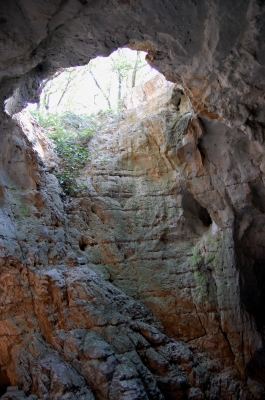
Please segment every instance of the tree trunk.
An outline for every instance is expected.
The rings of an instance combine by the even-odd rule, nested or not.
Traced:
[[[121,95],[122,81],[122,76],[120,73],[118,76],[118,102],[120,106],[121,99]]]
[[[42,81],[40,85],[40,96],[42,92],[43,94],[44,92],[44,107],[47,109],[49,109],[49,98],[51,94],[56,93],[54,92],[49,93],[52,87],[51,85],[53,80],[63,73],[64,71],[61,67],[55,74]],[[37,104],[37,109],[40,110],[41,106],[41,101],[39,98],[39,102]],[[48,90],[47,91],[47,87],[48,85]]]
[[[133,69],[132,78],[132,88],[135,87],[136,81],[136,77],[138,69],[138,64],[140,56],[140,51],[137,51],[136,59],[135,64]]]
[[[68,88],[71,81],[70,76],[69,77],[67,83],[64,90],[63,91],[63,92],[57,104],[56,109],[57,109],[61,102],[64,96],[67,91]]]
[[[108,104],[109,109],[111,109],[111,105],[110,103],[109,96],[107,96],[105,92],[104,92],[102,88],[99,84],[95,76],[91,70],[89,72],[91,75],[96,85],[106,100]]]

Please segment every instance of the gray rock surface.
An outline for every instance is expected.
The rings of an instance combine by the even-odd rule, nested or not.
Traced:
[[[85,170],[82,179],[89,182],[88,196],[71,202],[65,208],[57,180],[49,171],[53,162],[49,147],[34,124],[13,120],[2,111],[0,123],[0,298],[1,313],[0,332],[0,388],[5,399],[90,399],[94,398],[131,399],[147,398],[232,399],[264,398],[264,287],[265,283],[264,178],[264,10],[264,2],[257,0],[222,2],[201,0],[181,2],[139,0],[61,1],[1,0],[0,35],[1,50],[0,71],[0,98],[2,106],[11,115],[21,110],[27,102],[38,99],[40,81],[60,67],[82,65],[98,55],[108,55],[118,47],[125,46],[148,51],[148,61],[173,82],[181,85],[192,106],[194,115],[179,115],[175,96],[171,106],[157,99],[140,111],[128,110],[129,132],[125,122],[108,128],[97,141],[101,152]]]

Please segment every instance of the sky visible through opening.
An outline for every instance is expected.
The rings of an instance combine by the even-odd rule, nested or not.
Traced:
[[[42,82],[42,92],[39,104],[30,104],[28,108],[32,111],[37,109],[41,112],[50,114],[67,112],[71,112],[77,114],[90,114],[97,113],[102,110],[115,110],[122,108],[124,100],[133,87],[145,83],[159,73],[150,67],[145,60],[146,53],[123,48],[116,51],[108,57],[98,57],[85,66],[62,69],[57,72],[54,77]]]

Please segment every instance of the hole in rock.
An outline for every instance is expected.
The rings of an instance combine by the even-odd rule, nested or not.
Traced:
[[[9,378],[5,370],[0,370],[0,396],[1,396],[6,393],[7,387],[11,386],[11,383]]]
[[[186,219],[191,226],[194,231],[197,231],[194,233],[199,233],[199,231],[209,227],[212,223],[212,220],[209,213],[206,208],[205,208],[198,203],[190,193],[187,192],[183,195],[182,200],[182,205],[184,212],[185,219]]]
[[[130,97],[131,90],[161,75],[149,65],[145,59],[147,53],[123,48],[117,50],[108,57],[98,57],[90,61],[88,65],[69,68],[59,69],[52,77],[48,77],[41,82],[41,95],[38,103],[28,105],[27,109],[43,128],[46,135],[53,140],[58,158],[58,168],[53,165],[49,169],[57,178],[65,194],[74,197],[79,195],[83,191],[87,189],[86,182],[79,182],[79,172],[86,164],[90,160],[96,159],[96,163],[104,168],[111,159],[102,151],[98,152],[98,148],[88,149],[88,143],[95,134],[113,122],[122,120],[124,112],[140,106],[146,95],[144,91],[140,89],[136,100]],[[17,98],[11,98],[6,101],[6,112],[12,115],[11,109]],[[179,104],[183,93],[180,89],[174,95],[174,103]],[[174,85],[168,81],[168,85]]]
[[[168,107],[172,110],[186,113],[191,111],[189,102],[181,88],[168,81],[148,64],[146,60],[146,53],[141,51],[134,51],[127,48],[121,48],[114,52],[108,57],[98,57],[90,61],[88,65],[70,68],[60,69],[52,76],[48,77],[41,82],[41,95],[38,104],[29,104],[28,110],[43,128],[43,132],[54,142],[54,149],[58,156],[57,163],[50,163],[49,169],[57,178],[63,190],[62,200],[66,202],[65,194],[76,198],[87,189],[87,181],[85,177],[80,180],[80,170],[87,166],[89,160],[105,169],[111,159],[106,149],[98,149],[96,144],[90,147],[88,143],[97,133],[112,124],[123,120],[125,113],[127,123],[137,122],[134,110],[141,107],[147,99],[152,99],[155,104],[155,99],[161,88],[166,88]],[[6,101],[6,112],[12,115],[12,109],[18,96],[14,96]],[[45,157],[45,149],[39,150],[35,148],[46,162],[50,156]],[[137,162],[146,163],[146,157]],[[22,113],[20,118],[28,118]],[[25,121],[21,120],[21,125],[26,125]],[[143,135],[139,134],[139,138],[143,139]]]
[[[67,112],[80,116],[96,114],[100,112],[114,113],[126,108],[125,99],[134,87],[142,84],[148,81],[155,76],[160,74],[149,65],[145,59],[146,53],[141,51],[136,51],[125,48],[120,48],[108,57],[98,57],[90,61],[88,65],[68,68],[61,68],[52,76],[42,81],[41,86],[41,94],[39,104],[29,104],[28,109],[42,120],[44,119],[46,124],[53,121],[47,121],[48,116],[52,120],[57,116]],[[180,93],[176,93],[177,102],[179,101]],[[76,126],[80,122],[76,119]]]
[[[154,110],[168,110],[167,124],[176,128],[176,132],[171,129],[173,146],[179,132],[176,123],[180,120],[185,124],[192,114],[189,101],[184,95],[183,89],[168,81],[160,74],[149,66],[145,60],[146,52],[134,51],[124,48],[112,53],[109,58],[98,57],[85,66],[72,68],[60,69],[51,77],[46,78],[41,84],[42,92],[38,104],[32,104],[28,106],[28,110],[43,128],[42,132],[53,140],[54,149],[58,156],[49,171],[56,176],[63,191],[62,199],[68,212],[74,214],[72,207],[66,196],[79,197],[88,189],[87,184],[89,180],[85,174],[81,175],[80,171],[86,167],[90,168],[93,163],[98,171],[106,171],[108,163],[112,161],[108,148],[110,140],[106,136],[102,139],[100,135],[116,124],[126,122],[128,126],[143,118],[142,114],[134,111],[149,103],[146,107],[150,113]],[[207,211],[193,200],[187,200],[184,209],[189,220],[196,224],[195,219],[200,222],[200,226],[207,227],[211,224],[211,219]],[[161,177],[157,161],[147,155],[141,156],[141,145],[133,159],[136,166],[146,168],[154,182]],[[165,230],[165,234],[161,236],[161,244],[169,244],[178,239],[174,231],[174,221],[157,213],[158,224],[167,222],[173,227]],[[92,203],[91,210],[96,222],[107,225],[111,221],[105,218],[105,211]],[[89,243],[85,232],[78,243],[80,250],[85,251],[94,244]],[[133,195],[126,190],[124,194],[114,190],[111,195],[118,198],[121,205],[123,200]],[[146,135],[135,130],[140,144],[146,140]],[[152,226],[153,221],[143,221],[142,227],[148,230]],[[111,181],[109,171],[104,175],[104,185],[108,186],[107,181]],[[84,222],[90,217],[88,211],[82,211]],[[54,154],[45,158],[45,162],[49,162],[48,158],[54,158]],[[88,145],[93,136],[96,136],[94,140]],[[106,145],[102,147],[102,140]]]
[[[82,237],[79,241],[79,247],[81,251],[85,251],[88,247],[89,246],[89,242],[86,238]]]

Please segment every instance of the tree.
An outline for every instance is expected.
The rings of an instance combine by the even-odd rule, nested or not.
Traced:
[[[110,96],[110,90],[111,86],[109,84],[106,88],[106,92],[103,88],[104,87],[100,85],[93,71],[96,67],[95,59],[89,62],[89,63],[86,67],[86,69],[89,73],[93,79],[95,84],[100,91],[104,98],[106,99],[109,109],[111,109]],[[95,95],[94,97],[94,103],[95,101]]]
[[[64,72],[64,69],[60,68],[55,74],[42,81],[40,86],[40,90],[41,94],[43,93],[42,99],[43,101],[44,106],[46,110],[49,110],[49,106],[50,96],[56,92],[56,88],[53,89],[55,90],[52,90],[53,86],[53,81]],[[40,109],[41,105],[41,95],[39,101],[37,104],[37,109]]]
[[[136,56],[136,58],[132,74],[132,88],[135,87],[136,80],[136,76],[138,71],[143,65],[141,65],[140,55],[140,51],[137,51]]]
[[[39,111],[43,105],[47,112],[50,108],[50,101],[52,96],[56,94],[61,93],[59,99],[57,103],[56,108],[58,108],[62,101],[64,96],[70,88],[71,85],[76,77],[76,73],[75,69],[63,69],[61,68],[52,76],[42,81],[41,86],[41,95],[39,103],[37,104],[37,108]],[[63,77],[63,79],[59,80],[58,77]]]
[[[116,55],[114,56],[110,56],[110,57],[112,64],[111,70],[117,75],[118,79],[118,105],[120,104],[122,97],[122,85],[125,78],[127,78],[129,72],[132,68],[132,67],[131,63],[127,61],[126,56],[125,58],[122,52],[122,49],[118,49]]]
[[[64,89],[63,88],[62,93],[56,107],[57,110],[58,108],[61,103],[63,98],[67,92],[70,88],[70,87],[74,82],[77,76],[77,70],[74,68],[70,68],[72,69],[65,69],[66,73],[67,73],[66,82]]]
[[[97,112],[101,110],[120,107],[123,99],[127,94],[136,84],[141,82],[143,75],[139,70],[146,66],[149,71],[151,69],[143,59],[141,51],[134,52],[126,48],[115,51],[110,57],[106,58],[100,57],[93,60],[87,65],[83,67],[61,69],[52,77],[48,78],[41,83],[42,92],[41,96],[41,100],[38,105],[39,112],[44,111],[49,113],[54,112],[60,113],[63,108],[67,111],[80,113],[80,109],[85,113],[89,113]]]

